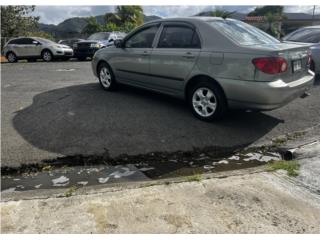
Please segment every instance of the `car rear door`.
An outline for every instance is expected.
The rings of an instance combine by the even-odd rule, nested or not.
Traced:
[[[18,57],[23,57],[27,56],[26,45],[26,38],[20,38],[15,40],[15,44],[13,49],[15,53]]]
[[[200,37],[195,27],[189,23],[169,22],[163,24],[161,33],[156,47],[152,52],[150,63],[150,73],[152,77],[149,82],[159,90],[162,91],[175,93],[183,90],[184,82],[191,72],[199,56],[201,48]]]
[[[148,82],[150,69],[149,70],[150,57],[152,50],[153,43],[158,30],[160,24],[152,24],[154,25],[149,25],[141,29],[134,33],[124,40],[123,48],[119,48],[120,53],[112,59],[112,66],[117,78],[121,82],[125,82],[129,84],[145,86]]]

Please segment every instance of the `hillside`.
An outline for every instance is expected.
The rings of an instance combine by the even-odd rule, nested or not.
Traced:
[[[39,23],[39,29],[52,35],[57,39],[64,38],[79,37],[79,38],[83,37],[81,33],[83,28],[86,26],[87,22],[85,17],[73,17],[75,18],[70,18],[65,20],[57,25],[51,24],[47,24]],[[160,17],[151,15],[152,16],[148,16],[144,15],[144,22],[152,21],[153,20],[160,19]],[[99,15],[94,17],[96,18],[96,19],[99,24],[105,24],[104,15]]]

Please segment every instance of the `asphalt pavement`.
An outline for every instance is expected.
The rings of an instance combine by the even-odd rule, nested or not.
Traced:
[[[183,101],[163,95],[127,87],[121,87],[117,92],[106,92],[101,89],[97,81],[92,74],[90,62],[71,62],[66,62],[1,64],[1,154],[2,166],[19,166],[23,164],[38,163],[45,159],[53,159],[64,156],[85,155],[103,155],[118,156],[122,154],[143,154],[153,152],[189,151],[195,148],[213,147],[234,149],[265,141],[277,136],[295,131],[299,131],[319,124],[320,116],[320,95],[318,86],[311,90],[311,96],[304,99],[297,99],[284,107],[273,111],[258,113],[253,112],[233,111],[222,121],[213,123],[202,122],[194,117],[191,112]]]

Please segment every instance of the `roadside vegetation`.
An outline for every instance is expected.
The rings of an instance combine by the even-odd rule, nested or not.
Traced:
[[[268,171],[286,170],[289,177],[290,176],[295,177],[299,175],[299,171],[300,165],[297,160],[293,161],[289,161],[281,160],[279,161],[275,161],[271,163],[268,164]]]
[[[105,24],[103,25],[99,24],[94,16],[87,19],[88,24],[86,26],[81,33],[90,35],[90,34],[103,31],[107,32],[114,31],[129,32],[135,28],[143,24],[144,22],[143,8],[140,6],[129,6],[116,6],[115,13],[109,13],[105,14]]]

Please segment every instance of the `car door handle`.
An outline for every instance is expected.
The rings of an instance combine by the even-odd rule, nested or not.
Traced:
[[[145,51],[140,55],[143,56],[149,56],[150,55],[149,52]]]
[[[183,58],[192,59],[196,57],[190,52],[188,52],[182,56]]]

